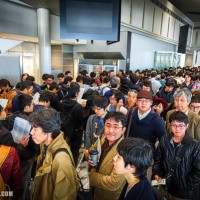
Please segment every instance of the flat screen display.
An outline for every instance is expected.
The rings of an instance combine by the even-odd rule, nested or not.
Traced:
[[[61,38],[66,39],[76,39],[97,40],[103,40],[118,41],[119,39],[120,28],[121,12],[121,0],[60,0],[60,20],[61,34]]]

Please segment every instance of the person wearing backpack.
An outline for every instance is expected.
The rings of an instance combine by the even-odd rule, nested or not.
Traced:
[[[30,116],[30,121],[32,125],[31,135],[33,140],[36,144],[40,144],[40,153],[37,160],[37,169],[36,174],[34,180],[33,192],[33,196],[32,200],[75,200],[77,195],[79,184],[77,173],[74,164],[70,148],[64,139],[63,134],[60,130],[61,126],[60,127],[61,122],[59,113],[54,109],[48,108],[44,110],[40,110],[33,112]]]
[[[72,82],[70,85],[67,96],[63,98],[62,104],[61,121],[62,119],[62,122],[66,115],[67,116],[71,115],[70,120],[66,119],[68,122],[64,122],[65,127],[63,131],[66,137],[67,136],[68,137],[68,141],[72,152],[75,164],[76,165],[77,165],[79,154],[79,150],[81,146],[82,142],[83,131],[84,113],[83,107],[77,102],[77,98],[79,94],[80,88],[79,84],[75,82]],[[72,125],[73,127],[72,131],[70,130]],[[66,125],[67,123],[68,125],[68,126]]]
[[[8,192],[9,199],[10,198],[16,200],[21,200],[21,198],[23,191],[23,183],[21,171],[20,163],[18,155],[16,149],[13,147],[5,146],[0,144],[0,192],[1,190],[0,194],[3,195],[7,193]],[[0,198],[0,199],[4,199],[1,195]]]
[[[125,138],[118,144],[117,149],[117,155],[113,158],[114,164],[114,168],[117,174],[123,175],[126,179],[126,183],[123,189],[119,198],[119,200],[133,200],[131,199],[140,200],[156,200],[156,198],[154,194],[153,189],[146,177],[147,170],[151,164],[152,163],[153,155],[153,148],[145,140],[137,138]]]

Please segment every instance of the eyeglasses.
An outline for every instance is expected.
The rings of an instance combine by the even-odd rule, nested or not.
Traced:
[[[200,109],[200,106],[190,106],[191,109]]]
[[[105,127],[109,129],[111,129],[111,128],[115,131],[117,131],[122,128],[124,127],[120,126],[122,127],[115,125],[112,126],[111,124],[105,124]]]
[[[103,108],[94,106],[91,108],[95,111],[96,109],[98,111],[102,109]]]
[[[171,127],[175,129],[178,129],[176,128],[181,129],[182,129],[186,127],[187,126],[182,124],[178,125],[171,124]]]
[[[149,99],[137,99],[138,102],[143,103],[148,103],[152,101]]]

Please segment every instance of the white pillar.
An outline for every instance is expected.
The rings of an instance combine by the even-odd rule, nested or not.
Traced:
[[[38,10],[37,8],[37,13],[38,29],[38,33],[39,51],[39,55],[40,73],[40,79],[42,75],[42,74],[46,73],[51,74],[51,49],[50,30],[50,17],[49,10],[44,8],[39,8]]]

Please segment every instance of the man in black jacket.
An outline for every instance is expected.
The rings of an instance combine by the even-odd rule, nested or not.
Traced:
[[[176,111],[171,114],[169,119],[172,131],[170,134],[162,138],[160,142],[156,151],[154,160],[153,169],[153,178],[158,181],[163,178],[167,179],[166,180],[166,184],[164,188],[167,195],[171,197],[170,200],[191,199],[195,191],[199,187],[200,179],[200,143],[191,137],[189,135],[186,130],[188,126],[188,119],[187,115],[180,111]],[[199,199],[197,196],[195,199]]]

